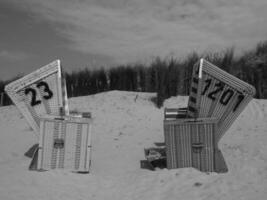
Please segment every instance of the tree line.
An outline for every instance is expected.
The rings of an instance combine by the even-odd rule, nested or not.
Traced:
[[[74,97],[95,94],[101,92],[113,90],[135,91],[142,92],[154,92],[158,94],[153,100],[159,108],[161,107],[165,99],[177,95],[188,95],[190,86],[193,65],[201,58],[205,58],[212,63],[233,75],[251,84],[255,87],[257,92],[255,98],[267,98],[267,41],[256,44],[255,48],[249,51],[245,52],[240,56],[234,56],[234,48],[229,48],[223,51],[202,54],[192,53],[182,59],[178,59],[173,57],[168,57],[163,59],[158,57],[154,59],[148,64],[132,64],[122,65],[104,70],[103,68],[95,70],[84,69],[79,71],[69,73],[65,73],[68,97]],[[0,92],[2,92],[5,84],[11,81],[0,81]],[[10,100],[6,98],[4,105],[10,104]]]

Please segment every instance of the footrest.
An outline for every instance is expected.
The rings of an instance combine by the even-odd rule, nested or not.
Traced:
[[[164,147],[150,147],[152,148],[148,148],[144,149],[145,156],[147,160],[141,161],[141,167],[143,168],[152,169],[150,170],[155,170],[155,168],[166,168],[166,148]]]

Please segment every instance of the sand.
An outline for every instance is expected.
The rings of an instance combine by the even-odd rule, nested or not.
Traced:
[[[159,169],[152,171],[140,168],[140,160],[144,160],[144,148],[154,146],[154,142],[163,142],[163,111],[164,107],[173,107],[186,106],[188,97],[178,96],[166,100],[163,108],[158,109],[150,100],[156,94],[116,91],[112,91],[94,95],[74,98],[69,99],[70,109],[83,112],[87,111],[92,112],[94,122],[92,132],[92,145],[93,145],[91,170],[89,174],[78,174],[63,170],[52,170],[44,172],[29,171],[28,166],[31,160],[23,154],[33,145],[39,140],[14,105],[0,108],[0,200],[19,200],[23,199],[32,200],[43,199],[60,200],[76,199],[101,200],[109,199],[119,200],[136,199],[141,200],[202,199],[208,200],[221,199],[233,200],[242,199],[249,200],[253,199],[262,200],[267,198],[267,100],[253,100],[238,118],[221,140],[219,146],[222,151],[230,172],[224,174],[210,173],[203,173],[193,168],[175,169],[171,170]]]

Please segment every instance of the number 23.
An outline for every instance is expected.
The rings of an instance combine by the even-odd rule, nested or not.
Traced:
[[[53,93],[50,89],[47,83],[43,81],[42,81],[38,83],[37,84],[36,86],[39,90],[39,88],[43,87],[43,92],[46,94],[43,94],[42,98],[46,100],[51,99],[53,97]],[[26,96],[27,95],[31,93],[31,106],[35,106],[36,105],[41,104],[41,100],[37,100],[36,96],[37,94],[36,90],[32,88],[26,88],[24,92]]]

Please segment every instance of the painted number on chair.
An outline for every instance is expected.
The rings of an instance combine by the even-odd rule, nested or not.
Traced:
[[[42,89],[43,92],[41,93],[43,94],[42,97],[43,99],[48,100],[52,98],[53,97],[53,93],[50,89],[48,84],[46,82],[42,81],[38,83],[37,82],[36,86],[38,89]],[[31,106],[35,106],[41,104],[41,100],[37,99],[37,93],[36,89],[32,88],[26,88],[24,91],[24,92],[26,96],[30,96],[31,98],[31,103],[30,101]]]
[[[201,95],[205,95],[210,99],[213,101],[217,100],[218,96],[220,98],[219,101],[222,105],[227,106],[228,104],[235,95],[235,91],[231,89],[226,89],[225,91],[225,84],[222,82],[218,81],[216,82],[214,87],[211,91],[207,93],[207,92],[212,84],[212,81],[214,81],[214,79],[206,79],[205,82],[204,88],[201,94]],[[244,95],[237,91],[236,91],[238,94],[236,101],[236,102],[234,105],[233,112],[235,112],[245,97]],[[220,95],[221,94],[223,95]]]

